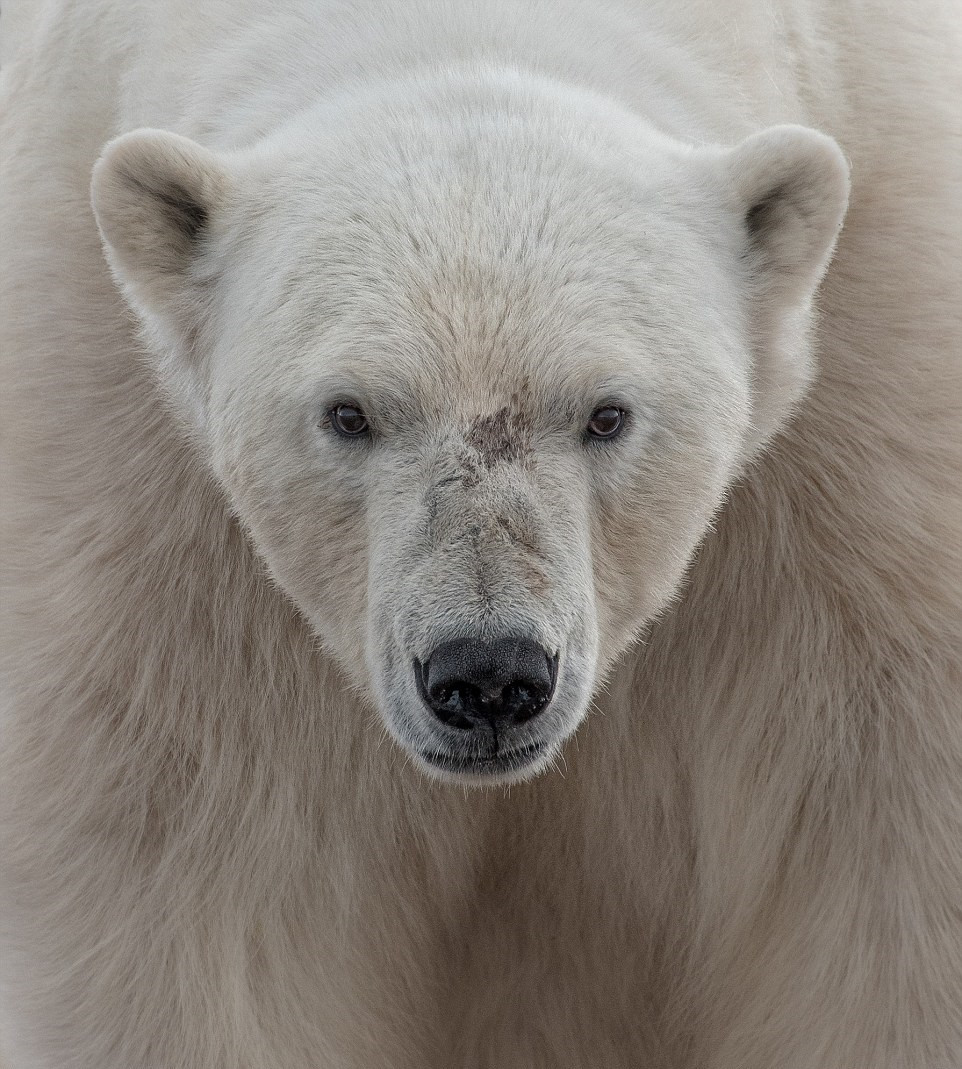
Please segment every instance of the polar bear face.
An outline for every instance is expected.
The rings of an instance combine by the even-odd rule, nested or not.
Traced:
[[[330,651],[377,706],[391,735],[431,774],[464,782],[510,782],[544,769],[583,717],[606,669],[680,589],[687,563],[733,479],[790,412],[810,374],[806,327],[812,296],[828,261],[845,206],[847,170],[834,142],[802,127],[774,127],[731,149],[694,149],[665,138],[609,104],[591,98],[518,100],[516,89],[499,97],[442,95],[412,108],[377,100],[335,117],[307,113],[251,150],[217,155],[173,133],[139,130],[109,144],[94,173],[94,206],[114,274],[144,324],[159,376],[267,565]]]

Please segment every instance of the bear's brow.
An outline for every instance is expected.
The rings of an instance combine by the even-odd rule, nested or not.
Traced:
[[[531,433],[530,419],[517,407],[505,405],[495,412],[475,417],[465,436],[466,443],[476,450],[485,466],[489,468],[500,461],[517,461],[530,451]]]

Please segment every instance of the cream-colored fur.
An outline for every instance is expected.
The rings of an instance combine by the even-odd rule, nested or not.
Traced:
[[[1,80],[0,554],[0,1048],[14,1069],[960,1069],[962,1047],[962,42],[954,3],[571,1],[263,4],[103,1],[40,5],[20,16]],[[408,665],[450,635],[521,630],[561,653],[558,695],[529,731],[548,747],[542,759],[480,790],[425,775],[424,748],[449,744],[413,692]],[[322,415],[345,391],[363,392],[379,432],[369,444],[336,441]],[[593,403],[616,396],[633,417],[622,440],[603,447],[578,435]],[[808,315],[844,210],[851,165],[846,225],[820,290],[813,350]]]

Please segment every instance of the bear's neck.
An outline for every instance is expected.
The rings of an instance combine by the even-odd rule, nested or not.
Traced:
[[[657,17],[638,2],[585,3],[581,0],[490,0],[484,4],[454,5],[437,0],[391,7],[369,0],[352,4],[350,14],[329,10],[325,3],[294,2],[304,31],[297,42],[290,41],[289,20],[262,20],[260,6],[240,0],[218,24],[181,51],[176,63],[153,67],[152,83],[127,102],[125,128],[147,125],[171,129],[216,148],[242,147],[276,132],[292,119],[291,100],[301,101],[320,116],[373,83],[409,83],[411,79],[450,77],[456,72],[498,71],[596,94],[648,121],[657,129],[679,140],[732,142],[767,122],[800,120],[791,85],[795,72],[779,71],[769,62],[780,30],[762,4],[746,4],[735,27],[720,19],[716,34],[693,37],[680,16],[660,10]],[[161,42],[147,28],[144,49],[160,46]],[[772,112],[771,98],[779,99],[778,114]],[[783,77],[779,97],[771,89]],[[204,80],[187,75],[204,69]]]

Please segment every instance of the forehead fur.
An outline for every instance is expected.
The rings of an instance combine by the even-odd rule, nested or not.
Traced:
[[[473,110],[467,103],[457,122],[387,114],[379,102],[380,136],[359,143],[356,122],[325,127],[317,116],[248,158],[240,244],[231,261],[232,314],[224,329],[243,345],[262,345],[274,360],[293,360],[307,376],[317,374],[320,353],[327,369],[388,391],[402,390],[421,406],[452,403],[492,422],[497,411],[526,412],[539,397],[563,386],[570,397],[596,390],[604,377],[635,379],[672,366],[697,379],[714,364],[727,362],[740,337],[740,302],[731,295],[739,270],[736,252],[685,155],[640,130],[636,139],[591,136],[579,125],[568,141],[558,137],[558,117],[520,121],[508,99]]]

